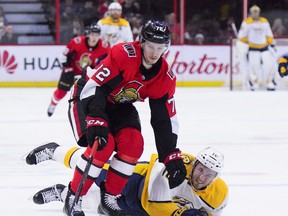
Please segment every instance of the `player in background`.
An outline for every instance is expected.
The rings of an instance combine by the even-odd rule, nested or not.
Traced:
[[[248,44],[248,59],[250,67],[248,71],[249,83],[251,90],[257,90],[259,87],[259,85],[263,85],[268,90],[275,90],[276,86],[275,80],[276,64],[276,56],[274,44],[274,39],[272,31],[269,23],[267,19],[263,17],[260,17],[260,8],[255,5],[250,8],[250,15],[247,19],[242,22],[241,27],[239,31],[238,38],[241,42]]]
[[[104,18],[99,20],[97,24],[101,27],[101,36],[104,40],[108,41],[111,47],[118,43],[123,42],[132,42],[133,40],[133,36],[131,28],[129,22],[121,17],[122,13],[122,7],[118,2],[114,2],[109,5],[108,10],[108,16]]]
[[[56,107],[60,100],[63,99],[74,83],[82,74],[85,69],[89,66],[94,67],[96,66],[97,62],[106,56],[110,50],[109,44],[100,38],[100,34],[101,30],[100,27],[94,24],[87,29],[85,29],[85,36],[78,36],[72,39],[67,45],[63,54],[63,62],[62,67],[63,67],[59,82],[57,88],[54,92],[51,99],[47,112],[49,117],[53,115]]]
[[[159,162],[157,155],[153,154],[149,162],[144,161],[137,163],[132,175],[125,186],[118,201],[118,205],[123,209],[125,215],[136,215],[138,216],[145,215],[200,216],[217,216],[222,215],[224,208],[228,202],[228,188],[225,182],[218,176],[221,174],[224,164],[224,158],[223,154],[213,148],[209,147],[199,152],[196,157],[186,153],[182,153],[181,155],[185,165],[187,173],[186,178],[182,184],[170,190],[167,177],[165,174],[165,166]],[[42,158],[41,162],[47,160],[53,160],[63,164],[69,168],[74,168],[81,155],[84,150],[83,148],[71,148],[64,146],[58,146],[55,150],[53,154],[46,158]],[[63,201],[69,188],[61,184],[57,184],[41,190],[32,197],[35,204],[43,204],[55,201]],[[94,209],[99,205],[100,191],[98,187],[93,187],[83,199],[83,208]],[[109,164],[105,164],[104,168],[101,172],[95,183],[99,186],[101,181],[105,178]],[[29,156],[34,159],[34,164],[38,164],[36,157],[40,157],[33,150]],[[46,146],[41,146],[37,148],[44,150]],[[102,213],[98,207],[98,213]]]
[[[288,75],[288,53],[285,54],[278,59],[278,72],[280,76],[280,77],[284,78],[283,77]]]
[[[143,101],[148,97],[151,111],[151,123],[154,131],[157,150],[159,155],[159,161],[165,165],[169,174],[170,188],[176,187],[184,181],[186,174],[186,170],[177,147],[178,127],[175,104],[173,96],[176,88],[176,78],[163,56],[169,48],[171,41],[171,34],[166,22],[154,21],[150,20],[143,26],[140,37],[140,41],[118,44],[113,47],[107,57],[93,70],[88,67],[87,72],[87,83],[81,85],[83,88],[80,97],[87,121],[86,140],[88,146],[77,165],[65,201],[64,207],[66,212],[72,207],[70,200],[74,201],[75,194],[82,179],[82,175],[95,140],[101,140],[89,171],[79,201],[72,210],[75,214],[84,215],[81,209],[81,200],[99,175],[104,165],[115,150],[116,154],[112,157],[111,164],[107,172],[106,181],[101,183],[101,198],[100,207],[106,214],[115,215],[122,215],[122,210],[117,203],[118,197],[132,174],[138,160],[142,154],[144,145],[141,130],[141,126],[138,113],[133,103],[137,101]],[[38,153],[53,152],[57,146],[55,145]],[[79,118],[83,126],[83,118]]]

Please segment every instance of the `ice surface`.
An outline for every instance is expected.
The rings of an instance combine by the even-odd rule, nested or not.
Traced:
[[[260,91],[256,92],[230,92],[226,90],[220,89],[178,88],[175,96],[179,122],[180,122],[179,141],[179,147],[184,151],[194,154],[206,147],[212,146],[225,153],[225,167],[222,177],[228,184],[230,191],[230,200],[223,216],[255,216],[288,215],[287,203],[288,197],[288,92],[283,91],[273,92]],[[7,216],[49,216],[62,215],[62,203],[52,203],[45,205],[36,205],[28,198],[44,187],[57,183],[68,183],[72,176],[72,171],[59,164],[52,162],[36,166],[28,166],[23,159],[27,153],[35,147],[49,141],[55,141],[63,145],[76,146],[67,117],[67,100],[62,100],[51,118],[47,117],[46,111],[54,88],[1,88],[0,93],[0,215]],[[138,103],[138,107],[141,118],[145,143],[145,150],[141,159],[148,160],[150,153],[155,152],[154,139],[150,124],[150,112],[147,103]],[[92,211],[87,211],[86,215],[98,215]]]

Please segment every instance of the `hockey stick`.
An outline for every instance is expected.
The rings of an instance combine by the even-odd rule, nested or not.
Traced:
[[[76,192],[74,200],[68,213],[69,216],[72,216],[72,212],[75,205],[79,200],[80,196],[80,194],[86,181],[88,174],[89,171],[92,164],[93,158],[96,152],[99,145],[101,145],[100,140],[99,138],[96,138],[91,149],[91,152],[89,158],[88,158],[86,166],[82,175],[82,177]]]
[[[232,22],[231,25],[235,38],[239,37],[238,36],[238,34],[236,26],[234,22]]]

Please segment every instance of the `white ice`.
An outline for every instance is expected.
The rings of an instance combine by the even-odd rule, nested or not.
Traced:
[[[225,154],[225,166],[222,178],[227,182],[230,192],[230,201],[224,212],[223,216],[257,216],[288,215],[288,168],[288,92],[283,91],[269,92],[262,91],[256,92],[231,92],[221,89],[178,88],[175,97],[180,126],[178,146],[184,151],[194,154],[206,147],[212,146]],[[0,93],[0,215],[7,216],[49,216],[62,215],[63,203],[51,203],[44,205],[36,205],[29,199],[34,193],[43,188],[58,183],[67,184],[71,178],[73,173],[62,165],[52,162],[36,166],[30,166],[25,163],[25,154],[35,147],[49,141],[55,141],[60,144],[72,146],[76,145],[68,122],[67,111],[67,96],[59,105],[51,118],[47,117],[46,110],[54,88],[1,88]],[[145,142],[145,150],[141,159],[148,160],[150,153],[156,152],[153,134],[150,125],[150,112],[147,103],[138,103],[139,112],[141,117]],[[98,215],[92,211],[86,211],[86,215]]]

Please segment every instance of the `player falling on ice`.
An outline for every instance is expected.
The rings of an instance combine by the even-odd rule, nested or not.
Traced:
[[[186,153],[181,153],[187,172],[186,180],[180,185],[171,190],[165,172],[165,166],[159,162],[156,154],[152,154],[150,161],[142,161],[137,164],[132,175],[122,191],[121,196],[117,201],[119,206],[121,207],[126,215],[144,216],[149,215],[194,216],[221,216],[228,201],[228,188],[225,182],[219,177],[223,169],[224,163],[224,158],[223,154],[213,148],[209,147],[198,153],[196,157]],[[45,161],[50,160],[56,161],[70,168],[74,168],[77,162],[84,150],[83,148],[72,148],[65,146],[58,146],[52,155],[44,159]],[[41,190],[32,197],[35,204],[43,204],[55,201],[59,201],[63,202],[68,191],[68,187],[62,184],[57,184]],[[109,163],[104,165],[104,168],[95,182],[93,189],[88,191],[87,195],[83,199],[83,208],[95,211],[99,205],[100,195],[99,184],[105,179]],[[36,155],[34,149],[29,155],[30,161],[34,161],[33,164],[37,164],[43,162],[35,159],[40,155]],[[43,151],[46,145],[41,145],[36,152]],[[41,153],[40,157],[44,156]]]

